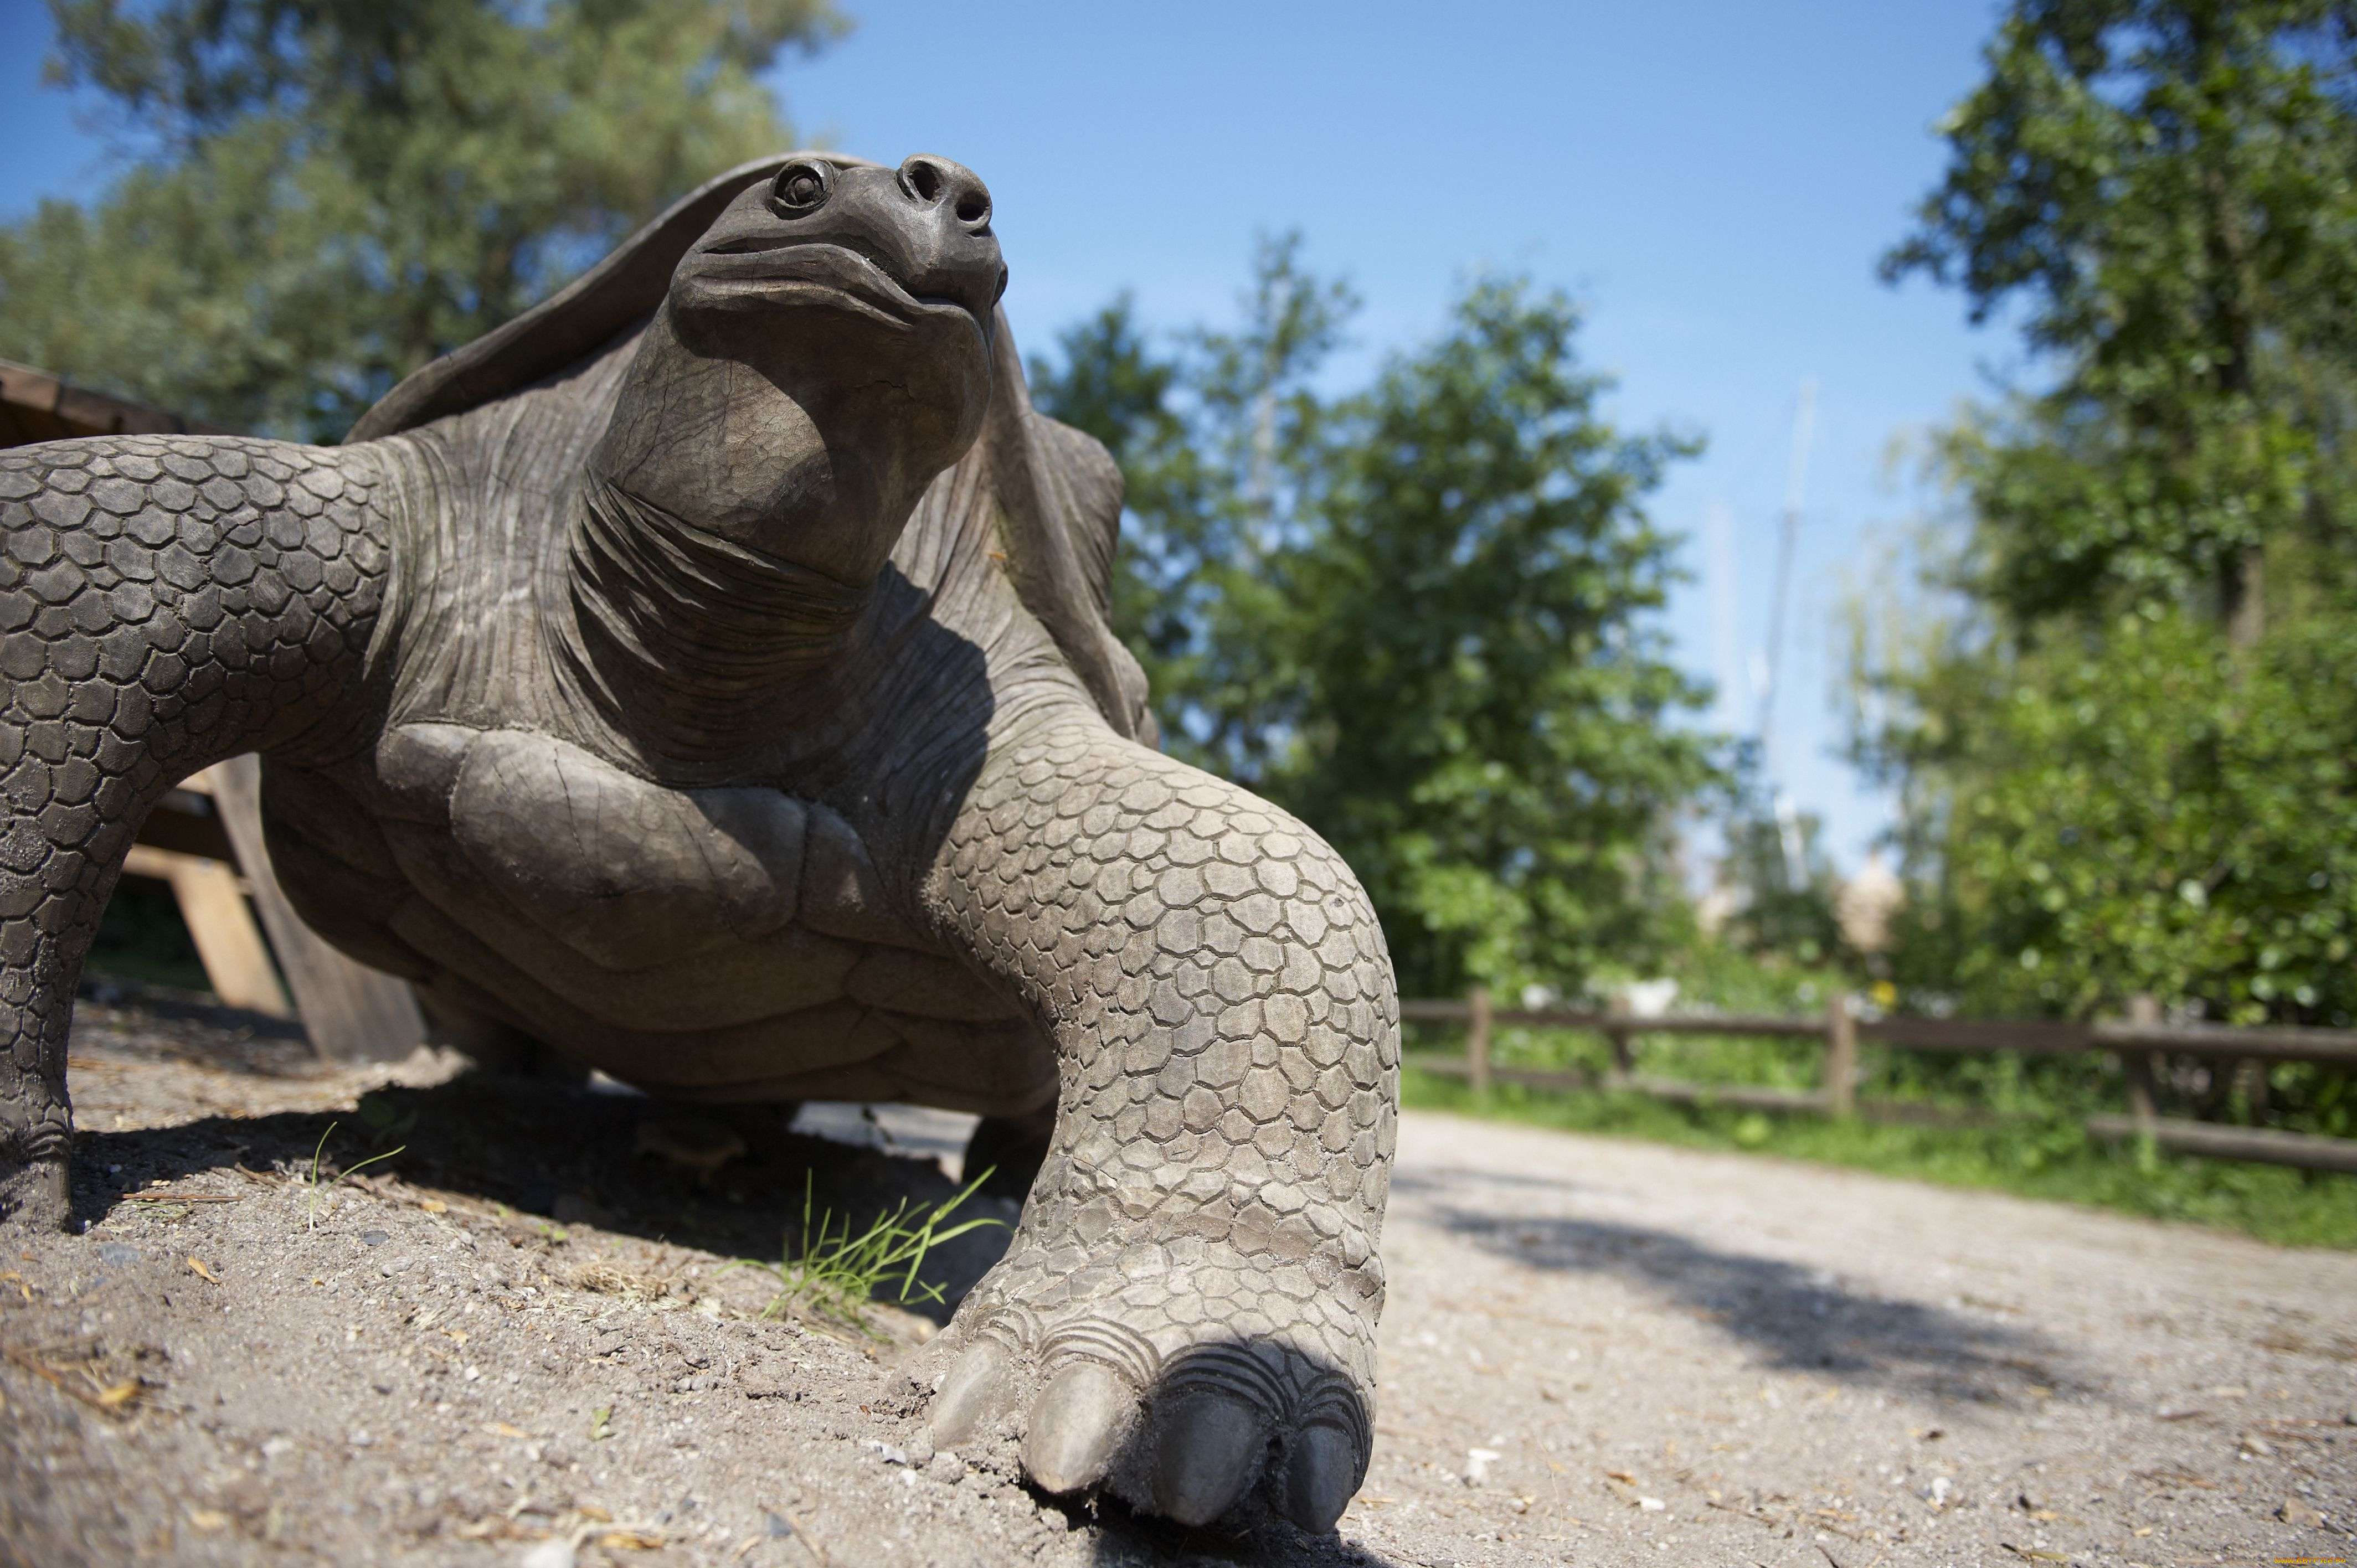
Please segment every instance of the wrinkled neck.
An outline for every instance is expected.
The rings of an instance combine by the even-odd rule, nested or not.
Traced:
[[[566,639],[565,653],[614,725],[683,760],[712,759],[743,753],[750,720],[791,685],[829,661],[843,646],[869,598],[870,585],[844,582],[811,568],[755,551],[655,508],[603,479],[591,478],[571,509],[565,570],[579,639]]]

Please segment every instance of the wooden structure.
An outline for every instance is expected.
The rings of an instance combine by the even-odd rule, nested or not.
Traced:
[[[234,434],[173,415],[154,408],[73,386],[42,371],[0,359],[0,446],[12,446],[55,439],[105,435],[143,434]]]
[[[164,881],[171,887],[213,990],[224,1004],[279,1017],[297,1016],[321,1056],[341,1061],[399,1059],[425,1041],[426,1028],[407,984],[351,961],[305,927],[278,887],[263,839],[258,800],[259,762],[248,754],[186,780],[151,812],[125,862],[124,874]],[[91,435],[227,433],[135,403],[81,389],[36,370],[0,360],[0,447]]]
[[[1857,1099],[1859,1041],[1913,1051],[2005,1050],[2040,1054],[2117,1053],[2129,1084],[2130,1114],[2088,1117],[2089,1134],[2103,1138],[2150,1137],[2161,1147],[2212,1156],[2357,1174],[2357,1140],[2160,1117],[2154,1088],[2161,1062],[2180,1056],[2255,1065],[2289,1059],[2357,1068],[2357,1030],[2166,1024],[2150,997],[2136,997],[2126,1019],[2088,1023],[1855,1017],[1845,996],[1835,996],[1821,1017],[1722,1015],[1631,1015],[1621,997],[1598,1009],[1495,1007],[1485,987],[1475,987],[1464,1000],[1403,1000],[1403,1021],[1465,1024],[1466,1051],[1462,1058],[1419,1052],[1405,1060],[1421,1070],[1466,1079],[1478,1091],[1498,1081],[1549,1090],[1623,1089],[1677,1102],[1916,1122],[1971,1120],[1915,1103]],[[1636,1074],[1631,1041],[1639,1034],[1813,1038],[1824,1042],[1824,1088],[1812,1091],[1762,1086],[1706,1084]],[[1494,1032],[1500,1025],[1592,1031],[1608,1039],[1615,1065],[1604,1073],[1501,1066],[1491,1060]]]

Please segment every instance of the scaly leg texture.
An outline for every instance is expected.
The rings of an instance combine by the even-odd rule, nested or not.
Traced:
[[[1028,994],[1057,1037],[1062,1082],[1055,1139],[1007,1256],[960,1307],[932,1417],[936,1441],[951,1448],[1021,1430],[1026,1470],[1052,1493],[1103,1486],[1139,1506],[1192,1525],[1252,1511],[1256,1498],[1316,1533],[1329,1530],[1363,1477],[1371,1439],[1374,1326],[1384,1292],[1377,1248],[1394,1144],[1398,1080],[1397,1004],[1391,966],[1372,909],[1350,869],[1309,830],[1249,793],[1081,720],[999,743],[957,819],[927,894],[940,918]]]
[[[290,741],[317,721],[358,671],[386,576],[387,549],[371,502],[382,474],[369,448],[323,449],[253,439],[115,436],[45,444],[0,454],[0,667],[8,685],[0,720],[0,794],[7,812],[0,841],[0,1223],[60,1225],[67,1218],[70,1122],[64,1069],[71,1000],[82,961],[137,823],[168,787],[215,760]]]

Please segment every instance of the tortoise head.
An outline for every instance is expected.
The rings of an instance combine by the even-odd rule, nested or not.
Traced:
[[[781,312],[812,310],[850,314],[888,332],[920,332],[929,321],[959,319],[985,330],[1007,276],[992,224],[992,198],[982,181],[965,166],[938,157],[913,156],[895,170],[851,160],[803,155],[785,164],[772,179],[741,193],[695,244],[674,274],[671,299],[676,314],[711,318],[715,327],[739,311],[776,320]]]
[[[640,501],[744,547],[851,583],[866,583],[880,569],[924,486],[967,450],[982,427],[991,393],[994,310],[1006,280],[986,187],[966,167],[941,157],[912,156],[895,169],[833,155],[801,155],[735,197],[675,267],[664,302],[642,338],[608,427],[591,459],[593,474]]]

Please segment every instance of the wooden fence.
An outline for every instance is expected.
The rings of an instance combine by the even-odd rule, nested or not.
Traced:
[[[2236,1127],[2159,1115],[2157,1086],[2171,1058],[2260,1064],[2290,1060],[2357,1068],[2357,1031],[2166,1024],[2151,997],[2135,998],[2128,1018],[2085,1023],[1854,1017],[1846,996],[1835,995],[1820,1017],[1687,1014],[1640,1017],[1619,997],[1603,1009],[1496,1007],[1486,988],[1477,987],[1464,1000],[1406,1000],[1400,1004],[1404,1021],[1465,1025],[1467,1048],[1461,1058],[1421,1052],[1407,1059],[1421,1070],[1465,1078],[1478,1091],[1496,1081],[1558,1090],[1619,1087],[1669,1101],[1902,1122],[1958,1122],[1983,1118],[1912,1102],[1859,1099],[1856,1092],[1860,1040],[1903,1051],[2002,1050],[2046,1055],[2116,1054],[2126,1076],[2130,1114],[2089,1116],[2086,1129],[2098,1138],[2151,1137],[2158,1146],[2207,1155],[2357,1174],[2357,1141],[2265,1128]],[[1639,1074],[1634,1069],[1633,1039],[1650,1034],[1813,1038],[1824,1041],[1823,1090],[1807,1091],[1761,1086],[1706,1084]],[[1601,1033],[1611,1046],[1613,1067],[1604,1074],[1496,1065],[1491,1060],[1493,1032],[1502,1025],[1572,1029]]]

